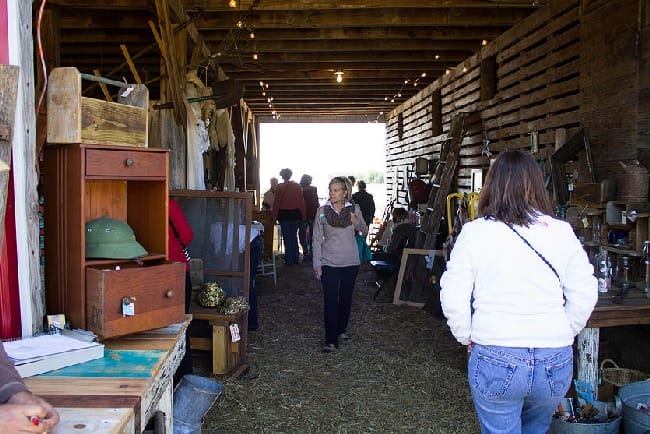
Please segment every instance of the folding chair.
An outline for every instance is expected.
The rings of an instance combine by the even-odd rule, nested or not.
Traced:
[[[378,279],[374,282],[377,288],[375,293],[372,299],[376,299],[376,298],[385,284],[385,283],[389,281],[396,275],[400,268],[400,263],[392,260],[373,260],[369,262],[373,267],[378,277]]]

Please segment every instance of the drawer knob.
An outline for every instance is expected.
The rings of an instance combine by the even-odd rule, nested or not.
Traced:
[[[132,158],[127,158],[125,161],[126,166],[129,167],[134,165],[135,163],[134,159]]]
[[[174,290],[173,290],[170,289],[166,291],[165,296],[168,298],[172,298],[174,295]]]

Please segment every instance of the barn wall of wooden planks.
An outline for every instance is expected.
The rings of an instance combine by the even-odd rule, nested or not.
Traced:
[[[533,153],[550,174],[550,168],[545,162],[556,149],[583,128],[590,143],[597,181],[615,176],[620,167],[618,161],[644,160],[650,145],[650,72],[647,63],[650,56],[649,0],[552,0],[528,18],[486,45],[460,65],[450,66],[449,72],[388,114],[386,125],[387,192],[400,206],[407,204],[407,180],[414,176],[414,161],[419,156],[435,162],[449,130],[452,117],[460,112],[470,113],[468,131],[464,138],[454,191],[469,192],[472,169],[488,170],[490,158],[485,153],[484,141],[492,157],[506,149],[532,150],[531,135],[537,134],[537,150]],[[588,182],[583,152],[572,169],[582,182]]]

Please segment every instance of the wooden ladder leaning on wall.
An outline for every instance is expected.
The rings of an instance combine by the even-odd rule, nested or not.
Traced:
[[[440,226],[441,219],[446,211],[446,199],[452,184],[456,170],[463,138],[466,132],[468,113],[460,113],[452,118],[448,139],[442,143],[440,156],[431,180],[432,187],[429,196],[425,213],[416,241],[415,249],[434,250],[436,239]],[[410,288],[415,284],[420,287],[430,286],[430,270],[425,267],[423,255],[410,255],[407,260],[400,288],[396,288],[396,291],[401,291],[401,287]],[[400,298],[409,296],[406,291]]]

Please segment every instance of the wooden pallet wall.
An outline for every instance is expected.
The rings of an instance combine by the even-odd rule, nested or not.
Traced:
[[[639,85],[639,60],[630,50],[636,32],[639,2],[635,0],[550,0],[548,4],[497,38],[389,114],[386,125],[387,192],[393,192],[396,172],[401,174],[398,185],[397,204],[405,205],[407,201],[404,174],[413,172],[415,157],[423,157],[435,160],[439,154],[442,141],[446,140],[452,116],[460,111],[470,113],[468,131],[464,139],[456,182],[456,191],[469,191],[471,169],[488,169],[490,159],[482,152],[484,139],[490,140],[488,147],[493,156],[506,149],[531,149],[531,133],[537,132],[538,149],[534,154],[539,161],[545,160],[563,143],[583,127],[587,130],[597,171],[605,178],[608,155],[620,159],[621,153],[608,147],[615,136],[622,143],[629,143],[623,154],[625,159],[635,157],[639,134],[649,136],[647,116],[645,130],[638,131],[638,115],[632,107],[638,106],[640,85],[650,94],[649,78]],[[496,61],[496,91],[491,99],[481,100],[481,62],[490,58]],[[432,99],[437,91],[441,94],[443,133],[433,137]],[[403,124],[401,139],[397,130],[400,117]]]

